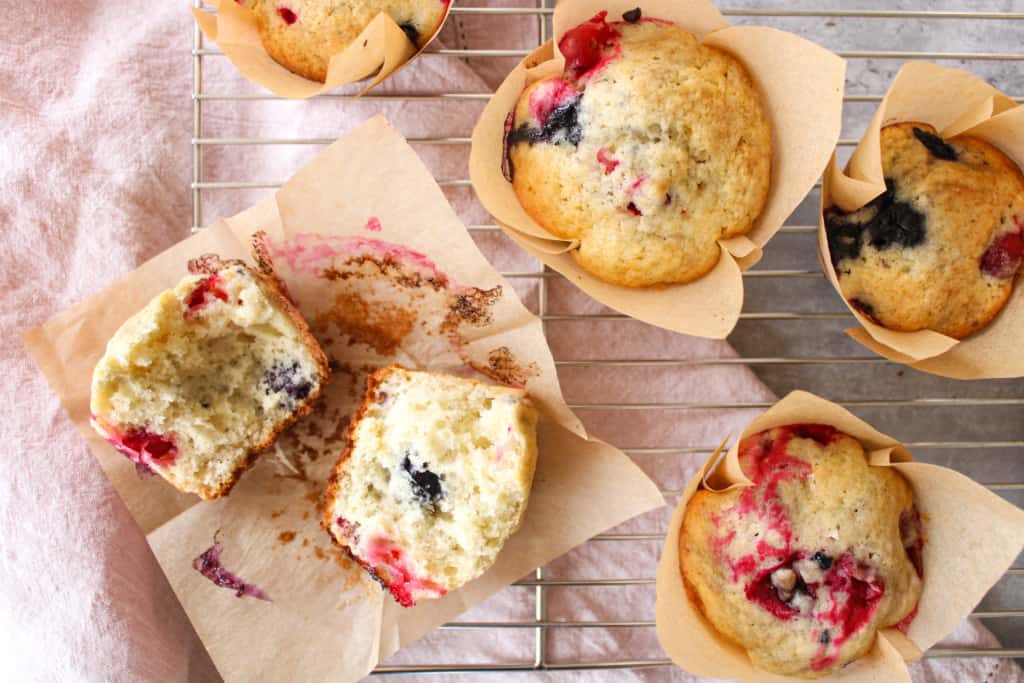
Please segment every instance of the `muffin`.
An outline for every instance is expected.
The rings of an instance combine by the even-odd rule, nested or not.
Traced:
[[[191,274],[171,290],[163,291],[121,326],[110,341],[92,376],[91,425],[142,472],[155,472],[182,491],[210,499],[226,495],[239,477],[288,425],[308,413],[329,378],[328,362],[297,309],[285,296],[273,278],[251,269],[240,261],[223,261],[212,255],[190,262]]]
[[[450,0],[240,0],[241,4],[254,12],[258,23],[260,39],[269,56],[287,69],[310,80],[325,82],[330,59],[348,46],[379,13],[386,13],[400,26],[417,49],[425,45],[444,19]]]
[[[328,487],[323,524],[337,544],[341,546],[392,594],[395,600],[407,608],[422,599],[438,598],[485,572],[509,537],[521,524],[526,508],[536,462],[536,411],[523,390],[485,384],[468,379],[392,366],[378,370],[369,378],[364,402],[351,420],[348,445],[335,468]]]
[[[910,121],[883,127],[880,140],[882,164],[887,190],[859,210],[847,213],[832,208],[824,215],[831,262],[842,293],[850,305],[881,326],[898,331],[934,330],[959,340],[983,328],[998,314],[1009,298],[1024,255],[1024,176],[1015,163],[992,145],[980,139],[962,135],[944,141],[930,125]]]
[[[507,122],[507,175],[524,210],[552,235],[579,242],[572,254],[581,266],[605,282],[633,287],[691,282],[712,270],[720,256],[719,240],[748,233],[764,207],[769,189],[771,162],[771,131],[760,93],[739,61],[721,50],[699,44],[694,36],[671,23],[642,17],[638,9],[623,15],[623,21],[607,22],[605,12],[563,34],[558,46],[566,61],[563,75],[537,81],[526,88]]]
[[[870,650],[879,629],[891,626],[907,626],[915,613],[922,586],[921,553],[923,538],[911,488],[899,473],[887,467],[870,467],[861,444],[855,438],[820,423],[772,428],[741,440],[738,462],[753,485],[721,492],[698,490],[686,508],[679,539],[681,574],[690,598],[716,630],[746,650],[755,667],[777,674],[810,677],[827,675]]]

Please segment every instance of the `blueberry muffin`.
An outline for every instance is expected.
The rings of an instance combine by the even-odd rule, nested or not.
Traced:
[[[698,43],[694,36],[671,23],[643,17],[638,9],[623,15],[623,21],[607,22],[605,11],[563,35],[558,47],[566,59],[564,74],[535,82],[525,89],[508,121],[506,173],[524,210],[549,232],[561,238],[580,241],[573,255],[581,266],[605,282],[634,287],[690,282],[709,272],[720,258],[718,240],[748,233],[763,208],[768,195],[771,163],[771,132],[760,94],[742,65],[728,53]]]
[[[826,675],[869,651],[879,629],[890,626],[906,627],[915,614],[922,587],[921,551],[924,542],[911,488],[898,472],[886,467],[870,467],[860,442],[828,425],[806,424],[772,428],[741,440],[738,461],[753,485],[720,493],[700,489],[687,505],[680,534],[680,559],[682,575],[688,594],[714,628],[746,650],[756,668],[778,674],[811,678]]]
[[[986,141],[965,135],[943,140],[928,124],[909,122],[887,126],[881,130],[881,152],[886,191],[861,209],[846,214],[833,208],[824,215],[829,251],[842,294],[852,306],[878,324],[896,331],[932,330],[959,339],[979,330],[992,320],[1008,300],[1024,255],[1024,176],[1014,162]]]
[[[523,391],[451,376],[390,366],[370,376],[364,402],[350,424],[348,447],[337,464],[328,487],[323,524],[334,540],[379,581],[402,606],[411,606],[420,600],[440,597],[483,573],[494,561],[505,542],[523,521],[537,456],[535,432],[537,413]]]
[[[222,261],[211,255],[189,263],[192,273],[171,290],[162,292],[121,326],[110,341],[92,376],[91,406],[92,426],[142,472],[154,472],[182,491],[210,499],[225,495],[259,454],[272,446],[278,433],[307,412],[329,378],[328,362],[297,309],[282,293],[275,280],[236,261]]]
[[[330,58],[345,49],[379,13],[386,13],[400,26],[417,49],[425,45],[444,19],[450,0],[240,0],[243,5],[256,13],[261,41],[268,54],[276,61],[289,70],[308,79],[325,82]]]

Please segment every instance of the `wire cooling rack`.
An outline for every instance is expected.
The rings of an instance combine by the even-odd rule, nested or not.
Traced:
[[[847,338],[841,331],[854,322],[821,274],[814,249],[817,185],[768,247],[764,260],[748,274],[745,310],[729,341],[742,357],[617,357],[595,358],[555,351],[560,376],[596,369],[633,373],[669,372],[705,366],[746,364],[778,395],[800,387],[841,403],[880,428],[904,440],[918,459],[958,469],[1020,506],[1024,500],[1024,384],[1021,380],[959,382],[922,374],[875,356]],[[971,70],[1021,102],[1024,88],[1019,37],[1024,29],[1024,1],[962,2],[970,5],[939,10],[932,1],[880,3],[881,9],[848,9],[836,0],[808,0],[801,2],[734,0],[722,10],[734,24],[773,25],[805,36],[839,53],[849,61],[840,157],[846,159],[899,66],[907,60],[930,60]],[[534,604],[534,618],[483,622],[460,621],[442,626],[443,638],[458,631],[525,632],[534,637],[516,640],[531,651],[513,653],[514,663],[421,661],[413,665],[380,666],[376,673],[432,674],[531,671],[600,671],[670,667],[667,659],[622,652],[601,661],[555,659],[548,654],[555,639],[573,629],[654,629],[652,610],[615,621],[549,618],[547,608],[553,591],[640,587],[653,593],[656,567],[653,561],[626,578],[553,578],[542,569],[516,584]],[[193,229],[204,226],[204,202],[214,193],[274,189],[280,184],[257,176],[244,178],[208,177],[204,172],[203,152],[212,148],[329,144],[334,138],[301,138],[286,130],[281,137],[215,137],[205,133],[204,112],[216,105],[222,118],[243,103],[281,101],[257,88],[232,93],[204,87],[204,65],[225,57],[196,30],[192,49],[194,77],[193,183]],[[1004,643],[1002,648],[932,648],[926,658],[1024,658],[1024,564],[1020,558],[973,613]],[[558,274],[540,269],[503,273],[518,284],[531,283],[534,310],[542,317],[549,340],[579,322],[599,323],[606,334],[657,332],[617,314],[552,310],[550,291],[566,284]],[[622,402],[611,392],[607,401],[582,403],[566,397],[584,420],[603,411],[635,411],[667,420],[702,411],[766,408],[761,402]],[[536,18],[536,45],[549,39],[552,0],[521,0],[521,7],[453,7],[451,19],[488,17],[500,42],[502,22],[525,16]],[[370,96],[369,101],[400,101],[412,108],[440,101],[451,107],[487,100],[489,92],[421,92]],[[422,60],[455,59],[480,62],[524,56],[528,49],[485,49],[431,48]],[[715,447],[666,444],[623,449],[634,457],[657,456],[704,459]],[[660,544],[665,528],[648,533],[605,533],[588,543]],[[409,139],[413,145],[469,145],[469,128],[459,137],[435,135]],[[457,177],[436,179],[444,189],[469,191],[468,170]],[[333,93],[320,97],[338,107],[354,106],[352,94]],[[496,225],[472,225],[473,236],[496,235]],[[679,495],[678,486],[665,486],[666,503],[673,507]]]

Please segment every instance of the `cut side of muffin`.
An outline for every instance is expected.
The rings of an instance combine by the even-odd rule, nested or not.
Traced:
[[[437,598],[482,574],[492,563],[508,538],[522,524],[536,464],[536,410],[524,391],[447,375],[389,366],[370,375],[365,398],[350,424],[348,445],[333,473],[328,487],[323,524],[334,540],[375,577],[402,606],[411,606],[421,599]]]
[[[142,471],[154,471],[180,490],[208,499],[224,496],[259,453],[269,448],[282,430],[309,411],[329,378],[328,362],[302,317],[272,277],[253,270],[240,261],[223,261],[211,255],[189,262],[190,274],[173,289],[159,294],[117,330],[93,373],[91,401],[92,426]]]
[[[721,492],[699,490],[688,503],[680,535],[680,570],[688,596],[717,631],[745,649],[756,667],[776,674],[812,678],[826,675],[870,651],[879,629],[891,626],[905,629],[913,618],[922,588],[922,547],[925,540],[909,483],[891,467],[871,467],[858,440],[824,424],[796,424],[770,429],[747,437],[739,444],[739,463],[753,485]]]

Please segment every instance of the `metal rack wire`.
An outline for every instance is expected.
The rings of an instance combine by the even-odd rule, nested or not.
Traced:
[[[744,357],[555,359],[561,373],[594,367],[671,369],[721,365],[748,365],[778,394],[801,387],[838,401],[855,412],[881,416],[922,425],[906,442],[917,458],[954,466],[1020,506],[1024,498],[1024,384],[1019,380],[965,383],[922,375],[875,356],[845,338],[841,330],[853,321],[823,279],[814,257],[813,205],[817,187],[769,247],[764,262],[748,273],[748,302],[731,342]],[[549,578],[541,568],[515,585],[532,591],[535,607],[533,619],[484,622],[457,621],[441,628],[449,630],[507,629],[533,631],[532,652],[522,663],[438,663],[379,667],[377,673],[467,673],[633,669],[671,666],[667,659],[622,657],[600,662],[554,661],[548,656],[549,641],[565,629],[653,629],[653,614],[638,614],[633,620],[549,620],[546,609],[549,591],[596,587],[645,586],[653,592],[655,566],[638,569],[636,578]],[[204,88],[204,61],[224,58],[216,47],[208,47],[196,29],[192,51],[194,75],[193,183],[193,229],[204,226],[204,198],[217,191],[275,189],[282,179],[250,178],[211,178],[204,175],[203,150],[216,147],[330,144],[333,137],[216,137],[204,135],[204,108],[210,103],[273,101],[281,98],[261,92],[216,92]],[[779,7],[731,7],[722,11],[738,23],[778,24],[802,18],[827,22],[874,21],[883,32],[901,25],[932,25],[947,22],[989,22],[1024,30],[1024,11],[790,9]],[[974,614],[1002,638],[1003,648],[932,648],[926,658],[1024,657],[1024,567],[1019,560]],[[1024,63],[1024,53],[1011,51],[1017,44],[993,42],[991,51],[911,51],[837,50],[840,55],[868,70],[881,62],[891,71],[905,60],[939,60],[973,70],[994,62]],[[550,336],[558,332],[552,327],[581,321],[600,322],[612,327],[634,323],[622,315],[561,313],[549,311],[549,292],[561,276],[548,270],[503,273],[506,277],[536,283],[536,308]],[[692,411],[768,407],[763,402],[572,402],[571,407],[585,417],[590,411]],[[455,6],[451,16],[487,15],[500,22],[504,16],[527,15],[537,18],[537,45],[548,39],[552,1],[537,0],[534,6],[491,8]],[[488,92],[369,95],[363,101],[450,102],[485,101],[491,93]],[[526,49],[431,49],[422,59],[486,59],[525,56]],[[657,455],[704,458],[715,446],[624,448],[632,456]],[[663,533],[602,533],[592,543],[660,542]],[[852,90],[844,100],[847,108],[865,104],[869,112],[881,98],[884,85],[869,93]],[[464,136],[409,138],[414,145],[469,145],[469,129]],[[860,129],[851,129],[839,142],[840,154],[848,154],[859,138]],[[443,189],[468,187],[468,177],[437,178]],[[354,95],[333,92],[320,97],[346,107]],[[1024,83],[996,83],[1024,102]],[[494,225],[474,225],[469,228],[476,236],[498,231]],[[853,393],[832,390],[838,372]],[[673,506],[680,492],[666,487],[666,502]],[[990,3],[1024,10],[1020,2]],[[785,254],[804,253],[802,261]],[[755,280],[761,296],[752,296]],[[830,48],[827,40],[809,36]],[[895,426],[890,433],[907,434]]]

